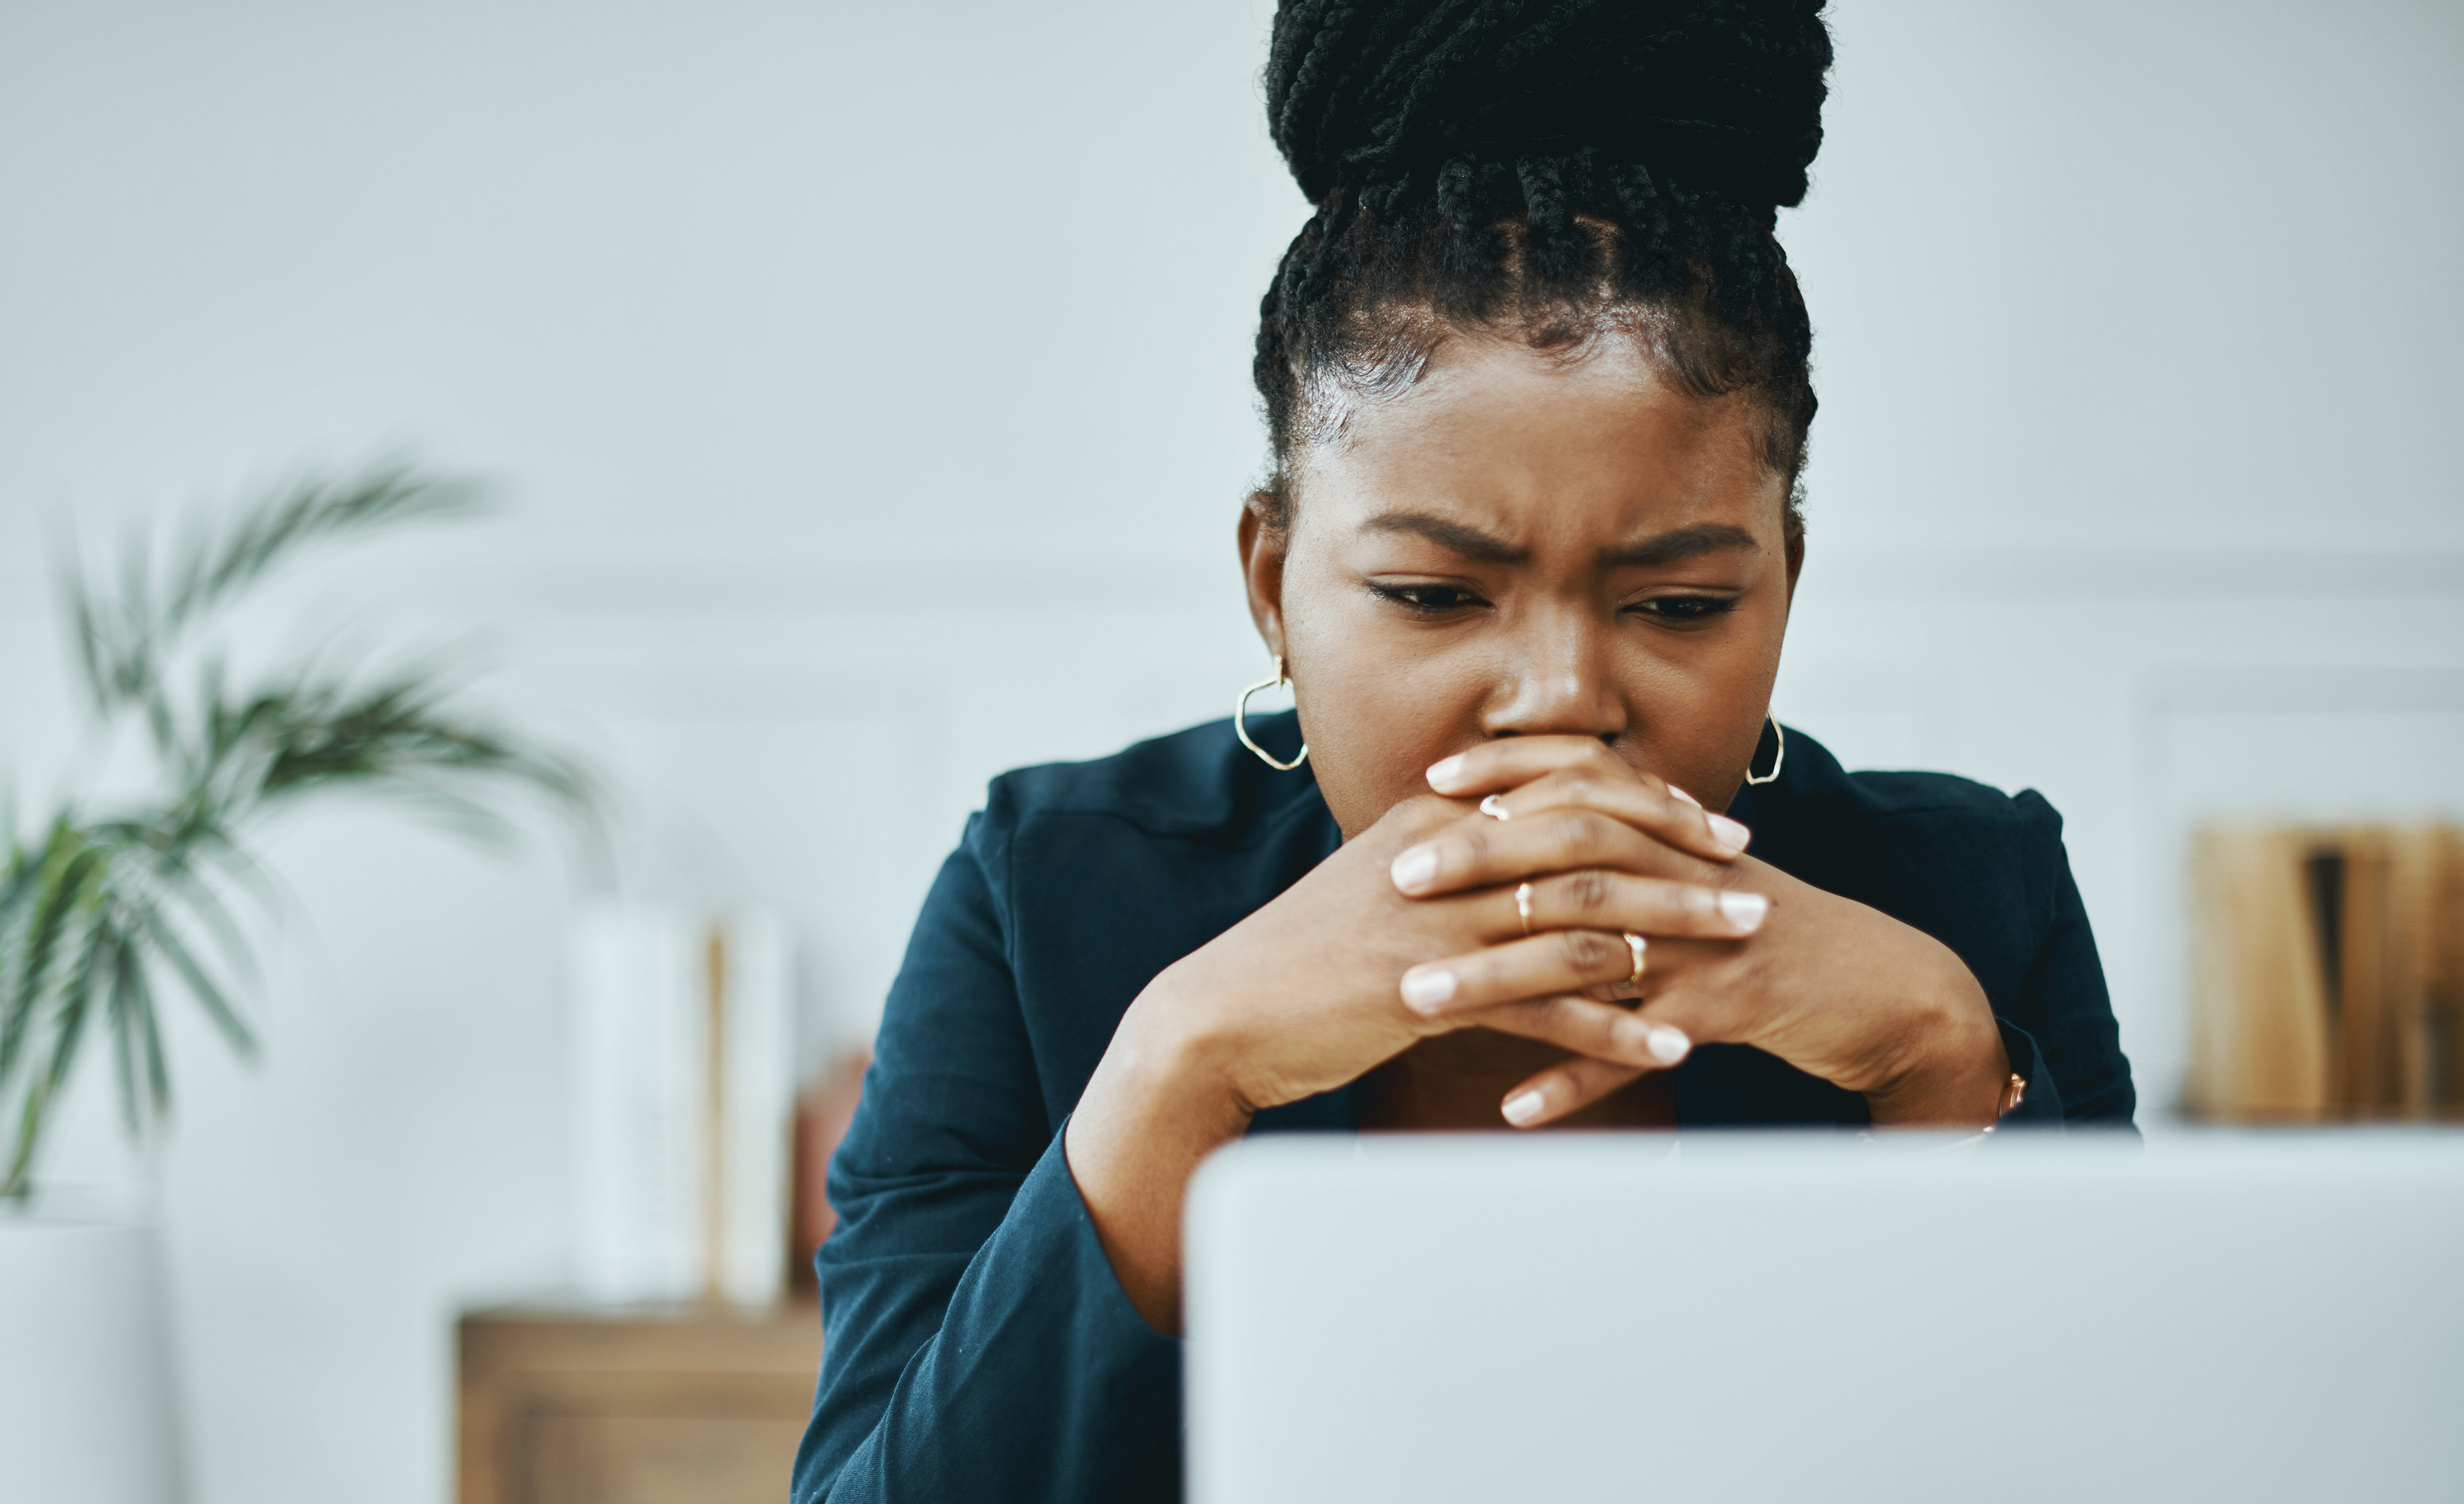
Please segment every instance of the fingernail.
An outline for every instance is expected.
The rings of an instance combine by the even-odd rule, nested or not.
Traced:
[[[1722,814],[1710,814],[1706,816],[1713,839],[1732,853],[1744,852],[1751,837],[1749,829],[1740,822]]]
[[[1401,994],[1407,1005],[1418,1010],[1425,1012],[1446,1002],[1456,994],[1458,983],[1455,975],[1443,966],[1418,966],[1406,973],[1401,982]]]
[[[1656,1025],[1650,1028],[1647,1040],[1647,1048],[1654,1056],[1664,1064],[1673,1066],[1683,1061],[1690,1051],[1690,1040],[1683,1031],[1671,1026]]]
[[[1669,794],[1684,803],[1698,807],[1702,807],[1700,801],[1682,788],[1669,785],[1665,788]]]
[[[1422,846],[1411,849],[1400,854],[1394,862],[1391,869],[1393,881],[1401,891],[1412,892],[1427,885],[1435,875],[1439,857],[1432,847]]]
[[[1430,766],[1426,772],[1426,779],[1433,787],[1441,792],[1446,791],[1462,774],[1466,760],[1461,754],[1443,759]]]
[[[1520,1093],[1505,1101],[1501,1109],[1502,1115],[1508,1122],[1519,1126],[1536,1119],[1544,1113],[1546,1104],[1543,1095],[1537,1089]]]
[[[1746,892],[1726,892],[1717,896],[1717,906],[1723,918],[1738,930],[1752,931],[1762,922],[1770,907],[1770,900],[1760,894]]]

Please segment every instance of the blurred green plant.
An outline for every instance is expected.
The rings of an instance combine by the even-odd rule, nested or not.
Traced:
[[[97,1020],[111,1038],[124,1120],[135,1136],[167,1113],[171,1095],[158,1006],[167,982],[189,993],[237,1053],[253,1058],[256,1040],[233,1001],[257,981],[255,962],[231,899],[243,887],[271,901],[247,839],[268,817],[318,795],[352,791],[410,793],[473,835],[502,835],[508,827],[477,795],[520,785],[578,812],[591,805],[590,782],[579,766],[459,712],[434,669],[355,675],[307,661],[236,691],[206,630],[254,587],[315,545],[363,536],[385,526],[470,513],[473,488],[396,466],[341,478],[310,478],[244,512],[230,528],[190,527],[164,567],[142,539],[125,551],[115,592],[76,564],[59,580],[99,746],[137,724],[155,768],[159,798],[91,817],[72,799],[41,829],[19,832],[11,813],[0,833],[0,1119],[13,1123],[0,1200],[25,1196],[48,1117]]]

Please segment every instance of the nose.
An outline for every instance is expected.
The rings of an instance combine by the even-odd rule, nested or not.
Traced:
[[[1572,602],[1535,610],[1503,640],[1497,679],[1484,712],[1484,729],[1490,736],[1537,735],[1581,735],[1612,740],[1629,727],[1627,707],[1613,672],[1615,642],[1610,624]]]

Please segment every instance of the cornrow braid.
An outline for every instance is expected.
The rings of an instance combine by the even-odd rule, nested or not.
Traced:
[[[1274,462],[1265,495],[1269,526],[1289,525],[1291,460],[1340,420],[1347,399],[1407,387],[1450,330],[1509,332],[1542,349],[1569,348],[1616,328],[1635,334],[1682,390],[1703,397],[1749,392],[1764,409],[1760,458],[1790,484],[1789,531],[1800,529],[1796,483],[1816,402],[1810,380],[1811,321],[1774,231],[1777,209],[1803,201],[1833,55],[1819,0],[1286,0],[1276,14],[1265,79],[1270,131],[1315,210],[1288,247],[1263,300],[1253,374],[1265,407]]]

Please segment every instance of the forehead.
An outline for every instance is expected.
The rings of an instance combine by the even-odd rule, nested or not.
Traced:
[[[1329,521],[1405,503],[1464,510],[1534,541],[1543,533],[1608,534],[1716,520],[1760,530],[1778,528],[1785,483],[1761,461],[1757,442],[1759,412],[1746,394],[1702,399],[1676,388],[1634,340],[1616,336],[1595,339],[1571,351],[1540,350],[1512,338],[1460,336],[1440,343],[1418,381],[1400,391],[1356,398],[1338,433],[1309,447],[1294,469],[1304,524],[1312,513]]]

